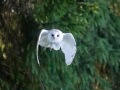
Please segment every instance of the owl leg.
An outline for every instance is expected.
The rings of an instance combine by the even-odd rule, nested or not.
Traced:
[[[50,46],[50,53],[52,51],[53,47],[52,43]]]
[[[42,50],[45,51],[47,49],[45,48]]]
[[[43,48],[41,52],[41,54],[47,49],[45,48]]]
[[[52,50],[52,48],[50,48],[50,53]]]

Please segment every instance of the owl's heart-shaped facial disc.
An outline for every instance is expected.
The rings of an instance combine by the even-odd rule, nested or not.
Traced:
[[[62,41],[63,37],[63,33],[59,30],[55,29],[51,29],[53,30],[49,31],[48,36],[48,41],[52,43],[52,42],[57,43],[61,41]]]

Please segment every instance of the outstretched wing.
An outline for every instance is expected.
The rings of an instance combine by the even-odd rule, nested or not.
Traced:
[[[38,49],[39,45],[46,47],[50,44],[49,43],[47,40],[48,32],[48,30],[42,29],[39,35],[36,48],[36,53],[38,64],[41,64],[39,62],[38,53]]]
[[[72,62],[76,53],[76,43],[74,38],[72,34],[70,33],[64,33],[62,42],[60,42],[60,45],[62,50],[65,55],[65,61],[67,65],[70,65]]]

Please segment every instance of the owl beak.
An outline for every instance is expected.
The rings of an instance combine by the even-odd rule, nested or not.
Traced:
[[[57,38],[53,37],[54,40]]]

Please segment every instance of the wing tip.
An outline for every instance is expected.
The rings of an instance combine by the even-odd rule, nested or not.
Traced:
[[[66,63],[67,67],[68,66],[73,62],[69,63]]]
[[[37,60],[39,67],[40,65],[39,59],[38,58]]]
[[[69,61],[66,60],[66,62],[67,66],[71,64],[73,60],[73,59]]]

